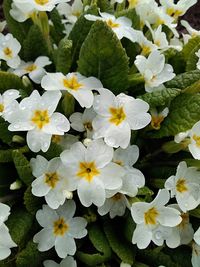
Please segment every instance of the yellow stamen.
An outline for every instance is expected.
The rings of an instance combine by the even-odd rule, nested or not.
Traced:
[[[139,2],[139,0],[128,0],[129,4],[129,8],[135,8]]]
[[[107,25],[112,28],[118,28],[119,26],[119,24],[114,22],[110,19],[106,21]]]
[[[4,110],[4,105],[2,104],[0,104],[0,112],[1,114]]]
[[[164,120],[164,116],[160,115],[156,116],[152,116],[151,125],[154,129],[159,130],[160,129],[160,125],[163,121]]]
[[[34,64],[32,64],[28,66],[24,69],[28,72],[31,72],[37,69],[37,66]]]
[[[66,88],[69,89],[77,91],[82,85],[82,84],[78,82],[78,80],[76,76],[72,76],[72,77],[68,79],[64,78],[66,79],[63,79],[63,83]]]
[[[56,221],[54,223],[54,235],[59,236],[57,235],[63,236],[69,229],[68,223],[67,225],[65,221],[62,217],[60,218]]]
[[[156,223],[157,216],[159,215],[158,210],[157,212],[156,208],[152,207],[154,208],[149,209],[148,211],[144,213],[144,216],[145,224],[149,225],[147,224],[155,225]]]
[[[79,165],[79,170],[77,174],[77,176],[81,177],[82,178],[83,178],[89,182],[91,182],[94,176],[96,176],[100,174],[100,172],[97,168],[95,163],[93,162],[80,162]]]
[[[183,15],[183,11],[181,10],[177,10],[173,8],[167,8],[166,13],[167,11],[167,14],[175,18],[179,18],[178,17]]]
[[[195,141],[197,146],[200,147],[200,136],[198,136],[194,134],[192,137]]]
[[[39,129],[42,129],[44,126],[50,122],[49,113],[48,115],[48,110],[36,110],[34,113],[34,114],[31,120],[34,124],[36,124]]]
[[[44,5],[48,3],[50,1],[48,0],[35,0],[36,3],[40,5]]]
[[[151,48],[150,47],[145,45],[141,45],[141,50],[142,48],[141,55],[147,55],[151,52]]]
[[[53,135],[51,141],[57,144],[59,144],[61,142],[62,138],[60,135]]]
[[[126,116],[126,115],[124,111],[123,107],[118,108],[110,107],[110,109],[109,110],[112,116],[110,116],[112,117],[108,120],[112,123],[118,126],[121,122],[125,120]]]
[[[58,181],[59,181],[59,177],[57,173],[55,172],[53,173],[46,173],[45,176],[45,183],[47,183],[49,187],[54,188],[55,188]]]
[[[12,50],[8,47],[7,47],[3,50],[4,52],[4,53],[7,57],[12,58]]]
[[[76,12],[72,12],[72,15],[78,17],[81,15],[81,12],[77,11]]]
[[[180,178],[180,180],[179,178],[176,184],[176,190],[181,193],[189,191],[188,190],[188,189],[186,185],[186,180],[184,178]]]

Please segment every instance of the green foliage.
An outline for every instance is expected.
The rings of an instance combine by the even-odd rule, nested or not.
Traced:
[[[33,180],[32,172],[31,169],[30,164],[26,157],[19,151],[18,150],[14,150],[12,153],[13,159],[14,164],[20,179],[27,185],[30,185]]]
[[[198,36],[195,37],[190,39],[187,44],[185,44],[181,52],[186,62],[189,60],[190,56],[191,53],[195,50],[196,50],[200,43],[200,37]]]
[[[190,43],[190,40],[193,41],[197,40],[196,41],[195,45],[192,47],[190,47],[191,50],[190,51],[187,55],[186,70],[187,71],[195,70],[196,69],[196,65],[198,61],[198,58],[195,53],[200,49],[200,37],[198,36],[189,40]]]
[[[0,140],[1,140],[5,143],[10,144],[12,141],[13,133],[9,131],[8,130],[9,123],[5,121],[3,120],[5,119],[0,118]]]
[[[23,83],[22,82],[21,78],[20,78],[16,75],[12,73],[1,71],[0,72],[0,93],[2,93],[9,89],[23,89],[24,87]]]
[[[43,202],[41,198],[35,197],[31,192],[31,186],[29,186],[26,190],[24,194],[24,203],[27,210],[27,211],[33,215],[35,215],[35,214],[41,207],[42,202]]]
[[[44,152],[39,153],[46,158],[48,160],[49,160],[55,157],[59,157],[61,153],[63,150],[59,144],[52,142],[47,152],[43,153]]]
[[[101,21],[96,21],[93,25],[87,37],[82,46],[78,63],[78,71],[84,75],[89,76],[94,76],[101,80],[101,81],[105,87],[110,89],[116,93],[123,91],[127,88],[128,84],[128,74],[129,70],[128,63],[128,58],[125,51],[122,46],[120,42],[115,34],[107,25],[107,24]],[[101,37],[104,36],[104,38]]]
[[[146,93],[138,98],[142,99],[150,105],[150,107],[165,106],[177,96],[181,93],[181,91],[180,89],[172,88],[167,88],[162,90],[151,92],[153,93]]]
[[[72,62],[72,41],[67,39],[68,38],[65,38],[61,40],[59,44],[58,49],[56,52],[56,71],[59,72],[63,72],[61,73],[66,74],[69,72]]]
[[[97,0],[97,5],[100,9],[101,12],[113,13],[113,8],[111,6],[109,1],[107,0]]]
[[[0,150],[0,163],[11,162],[12,162],[12,149],[9,149],[5,150]]]
[[[89,266],[95,266],[98,264],[105,262],[111,258],[111,250],[108,242],[105,236],[105,235],[99,226],[95,224],[94,226],[94,224],[89,227],[88,232],[89,238],[94,247],[97,251],[96,253],[92,254],[90,254],[78,251],[76,255],[77,255],[78,259]]]
[[[64,36],[64,33],[63,32],[65,29],[63,22],[62,24],[62,19],[57,9],[53,9],[50,13],[50,18],[53,23],[52,33],[53,37],[57,44]]]

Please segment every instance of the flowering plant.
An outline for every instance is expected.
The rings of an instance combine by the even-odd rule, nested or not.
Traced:
[[[4,21],[0,22],[0,227],[0,267],[53,267],[58,266],[65,267],[88,266],[155,267],[159,266],[174,267],[200,267],[200,262],[200,61],[200,32],[192,28],[188,23],[180,18],[198,0],[184,1],[162,0],[158,3],[154,0],[74,0],[72,4],[67,0],[3,0]],[[185,28],[188,34],[181,34],[176,30],[179,22]]]

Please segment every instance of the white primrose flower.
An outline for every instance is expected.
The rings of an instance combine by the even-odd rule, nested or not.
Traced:
[[[169,192],[164,189],[163,190],[159,190],[158,194],[154,200],[150,203],[145,203],[141,202],[133,203],[131,209],[131,214],[133,219],[137,225],[135,230],[133,234],[132,243],[137,245],[139,249],[143,249],[147,247],[151,241],[155,242],[155,239],[153,238],[154,234],[153,234],[157,227],[162,226],[173,227],[181,223],[182,219],[178,210],[169,207],[165,207],[165,206],[169,200]]]
[[[47,260],[43,262],[44,267],[77,267],[77,264],[73,257],[69,256],[68,256],[59,263],[61,264],[57,264],[55,261],[49,260]]]
[[[19,91],[14,89],[10,89],[6,91],[1,95],[0,93],[0,116],[1,116],[6,120],[7,116],[7,112],[8,114],[11,107],[14,103],[16,99],[20,97]]]
[[[43,77],[46,73],[44,67],[51,64],[52,63],[47,56],[40,56],[33,62],[27,62],[21,61],[20,65],[14,70],[12,72],[20,77],[26,74],[28,74],[29,78],[33,81],[38,84],[40,84]]]
[[[19,7],[16,6],[14,2],[12,2],[10,11],[9,12],[13,19],[19,22],[23,22],[30,18],[36,14],[36,11],[34,9],[30,10],[29,9],[27,10],[28,9],[23,10],[22,4],[20,9],[20,3],[18,3],[18,5]]]
[[[93,108],[89,108],[91,109],[85,109],[83,113],[77,112],[73,113],[70,117],[69,119],[71,123],[71,127],[75,130],[79,132],[85,132],[86,130],[87,136],[88,138],[92,138],[93,132],[92,122],[93,120],[96,116],[96,112],[94,112]]]
[[[72,200],[68,200],[65,204],[61,206],[56,210],[52,209],[44,204],[41,210],[37,211],[36,216],[37,222],[44,228],[33,237],[33,242],[38,243],[38,251],[46,251],[50,249],[55,246],[55,250],[60,258],[64,258],[68,255],[74,255],[76,251],[76,246],[74,238],[78,238],[79,239],[85,237],[87,233],[86,227],[87,223],[85,219],[81,217],[73,217],[75,213],[76,207],[76,203]]]
[[[183,27],[185,27],[185,28],[189,34],[182,34],[183,36],[184,44],[187,44],[190,39],[200,35],[200,31],[193,28],[192,28],[188,22],[184,20],[181,20],[180,22]]]
[[[137,38],[136,37],[136,42],[140,45],[141,49],[141,54],[145,56],[150,54],[153,51],[157,50],[158,48],[156,44],[153,44],[153,42],[149,41],[146,37],[142,31],[135,31]]]
[[[33,175],[37,178],[32,183],[32,191],[33,195],[40,197],[44,196],[46,201],[50,208],[55,209],[64,204],[66,197],[66,193],[76,190],[76,185],[75,181],[71,177],[67,175],[67,169],[61,162],[60,158],[54,158],[49,161],[39,155],[35,158],[32,158],[30,162],[32,169]]]
[[[102,83],[96,78],[94,77],[90,77],[88,78],[84,76],[79,73],[68,73],[66,76],[61,73],[47,73],[43,78],[41,82],[41,86],[46,90],[50,91],[54,91],[59,90],[66,91],[70,94],[78,101],[82,108],[83,107],[90,108],[92,105],[94,100],[94,96],[93,95],[92,90],[98,89],[103,87]]]
[[[151,120],[151,116],[147,113],[149,106],[145,101],[128,96],[122,93],[116,96],[110,91],[106,89],[99,90],[100,95],[95,96],[93,107],[97,115],[93,121],[92,125],[94,130],[93,138],[96,139],[103,137],[106,144],[113,147],[118,147],[127,148],[130,141],[131,130],[138,130],[143,128],[148,125]]]
[[[173,67],[169,64],[165,64],[165,56],[158,51],[153,51],[146,59],[144,56],[140,55],[137,56],[135,62],[134,62],[136,66],[139,71],[143,76],[145,81],[145,90],[148,92],[153,92],[155,88],[163,84],[163,83],[172,79],[176,76],[173,72]]]
[[[21,10],[24,13],[32,12],[33,10],[38,11],[52,11],[58,3],[62,3],[69,2],[69,0],[14,0],[13,2],[17,8]]]
[[[196,244],[198,243],[192,242],[192,255],[191,262],[193,267],[199,267],[200,265],[200,245]]]
[[[113,155],[113,148],[108,146],[101,140],[97,140],[90,142],[86,148],[82,143],[78,142],[73,145],[70,150],[66,150],[61,153],[61,159],[63,163],[68,169],[68,174],[76,180],[78,184],[77,186],[77,190],[79,198],[83,206],[88,207],[93,203],[97,206],[102,206],[105,201],[106,197],[106,190],[114,190],[120,188],[122,184],[121,178],[124,174],[123,168],[116,164],[111,162]]]
[[[62,113],[54,112],[56,108],[61,97],[61,92],[45,92],[41,97],[38,91],[34,90],[30,96],[23,99],[17,106],[13,107],[7,115],[7,119],[10,124],[8,128],[11,131],[28,131],[27,136],[27,142],[29,147],[33,152],[37,152],[41,150],[45,153],[49,147],[51,142],[51,138],[53,134],[58,135],[62,135],[70,129],[70,125],[68,120]]]
[[[7,22],[5,21],[1,21],[0,24],[0,33],[3,32],[7,24]]]
[[[51,140],[52,142],[57,144],[61,146],[63,150],[66,149],[70,149],[71,146],[75,143],[79,141],[79,136],[75,136],[70,134],[64,134],[63,136],[59,135],[53,135]]]
[[[10,214],[10,207],[5,204],[1,203],[0,204],[0,260],[2,260],[6,258],[10,255],[11,252],[10,248],[15,247],[18,245],[11,239],[10,233],[9,235],[9,230],[5,224],[4,223],[8,218],[8,217]]]
[[[198,123],[195,123],[189,133],[190,140],[190,144],[188,146],[190,152],[195,159],[200,159],[200,133],[199,135],[200,131],[200,121],[196,122]]]
[[[6,35],[2,35],[4,34],[0,33],[0,59],[5,60],[8,66],[12,68],[17,68],[20,63],[20,58],[18,55],[19,52],[21,48],[21,46],[17,39],[13,37],[13,35],[9,33]]]
[[[185,212],[189,210],[195,209],[200,203],[200,175],[198,170],[194,167],[187,167],[186,161],[185,163],[184,161],[179,163],[176,174],[168,178],[165,183],[165,188],[171,191],[171,197],[175,196],[178,204],[182,211]]]
[[[176,143],[180,143],[186,139],[187,138],[188,138],[190,131],[185,131],[187,132],[181,132],[174,136],[174,140]]]
[[[200,226],[198,229],[194,234],[194,240],[200,247]]]
[[[89,14],[85,15],[85,17],[87,20],[94,21],[101,20],[105,22],[113,31],[117,36],[120,41],[123,37],[130,39],[133,42],[137,41],[136,40],[136,36],[135,31],[132,27],[131,28],[132,24],[131,20],[124,16],[116,18],[114,15],[108,13],[102,12],[99,11],[100,16],[97,16]]]
[[[74,4],[62,3],[58,4],[57,9],[60,15],[65,16],[66,19],[65,22],[70,22],[68,23],[74,24],[77,20],[79,16],[83,13],[84,9],[83,4],[81,0],[76,0],[72,3]]]
[[[167,107],[165,108],[160,112],[157,111],[156,108],[151,109],[150,111],[151,117],[152,115],[151,124],[152,128],[156,130],[159,130],[161,126],[161,124],[167,116],[169,112],[169,110]]]

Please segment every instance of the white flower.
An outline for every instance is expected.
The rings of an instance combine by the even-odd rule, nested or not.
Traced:
[[[75,0],[73,3],[73,4],[62,3],[58,4],[57,9],[60,15],[62,15],[66,17],[65,23],[66,22],[68,22],[74,24],[77,20],[79,16],[83,13],[83,4],[81,0]]]
[[[9,229],[7,227],[4,223],[8,218],[8,217],[10,214],[10,207],[5,204],[1,203],[0,204],[0,260],[2,260],[6,258],[10,255],[11,251],[10,248],[15,247],[17,246],[15,242],[13,242],[9,233]]]
[[[198,121],[198,122],[194,124],[194,125],[190,131],[189,134],[190,140],[190,144],[188,146],[190,152],[195,159],[200,159],[200,133],[199,135],[200,129],[200,121]]]
[[[1,116],[6,120],[7,116],[7,112],[8,114],[11,107],[14,103],[16,99],[20,97],[19,91],[14,89],[10,89],[6,91],[1,95],[0,93],[0,116]]]
[[[45,56],[40,56],[33,62],[27,62],[21,61],[20,65],[12,72],[20,77],[26,74],[28,74],[29,78],[38,84],[42,82],[41,81],[43,77],[46,73],[44,67],[51,64],[51,61],[49,61],[49,58]]]
[[[53,210],[44,204],[41,210],[37,211],[36,216],[37,222],[44,228],[34,236],[33,241],[38,244],[38,251],[46,251],[50,249],[54,246],[57,253],[60,258],[64,258],[68,255],[74,255],[76,251],[76,246],[74,238],[78,238],[79,239],[85,237],[87,233],[86,227],[87,223],[85,219],[81,217],[73,217],[75,213],[76,207],[76,203],[72,200],[68,200],[64,205],[60,206],[58,210]]]
[[[153,51],[158,49],[157,45],[153,44],[153,42],[149,41],[146,37],[142,31],[135,31],[136,35],[137,36],[136,41],[140,46],[142,50],[141,49],[141,54],[146,56],[147,55]]]
[[[120,3],[121,3],[125,0],[111,0],[111,4]]]
[[[174,136],[174,140],[176,143],[180,143],[186,139],[189,135],[189,131],[185,131],[187,132],[181,132]]]
[[[71,127],[75,130],[79,132],[84,132],[86,131],[88,139],[89,138],[91,138],[93,134],[93,131],[92,122],[96,115],[96,114],[93,109],[94,108],[89,108],[91,109],[85,109],[83,113],[77,112],[73,113],[70,117],[69,119],[71,123]]]
[[[96,139],[104,137],[104,140],[107,145],[114,147],[118,147],[127,148],[130,141],[131,129],[136,130],[141,129],[148,125],[151,120],[151,116],[147,113],[149,106],[145,101],[128,96],[122,93],[116,96],[110,91],[106,89],[101,89],[103,90],[99,90],[100,95],[96,96],[94,102],[93,107],[97,115],[93,121],[92,125],[94,130],[93,138]]]
[[[198,61],[196,65],[197,69],[199,69],[200,71],[200,49],[194,54],[198,57]]]
[[[92,91],[92,90],[101,88],[103,87],[101,83],[98,79],[94,77],[90,77],[88,78],[84,76],[79,73],[68,73],[66,76],[61,73],[47,73],[43,78],[41,82],[41,86],[46,90],[54,91],[57,90],[67,91],[68,93],[72,94],[74,98],[78,101],[82,108],[83,107],[89,108],[92,106],[94,98]]]
[[[19,22],[23,22],[32,17],[36,11],[34,9],[30,10],[28,8],[28,11],[23,10],[23,4],[20,9],[19,3],[18,5],[19,7],[16,6],[15,3],[12,2],[10,11],[9,12],[13,19],[14,19]]]
[[[8,128],[11,131],[28,131],[27,136],[27,142],[29,147],[33,152],[37,152],[41,150],[46,153],[50,145],[52,134],[62,135],[69,130],[70,126],[69,122],[65,116],[57,112],[54,113],[55,110],[61,97],[61,92],[45,92],[41,97],[38,91],[34,90],[30,96],[25,98],[15,107],[11,110],[9,116],[7,113],[7,120],[11,123]]]
[[[19,52],[21,48],[21,46],[17,39],[13,37],[13,35],[9,33],[6,35],[4,36],[1,32],[0,35],[0,59],[5,60],[8,66],[12,68],[17,68],[20,63],[20,59],[18,55]]]
[[[111,162],[113,155],[113,149],[105,144],[102,140],[97,140],[90,142],[86,149],[83,144],[79,142],[73,144],[70,150],[66,150],[61,153],[61,159],[68,170],[69,175],[78,181],[77,190],[79,198],[83,206],[89,207],[93,203],[97,206],[102,206],[105,201],[106,197],[106,190],[114,190],[120,188],[122,184],[121,178],[124,173],[123,168],[116,164]]]
[[[192,244],[192,257],[191,262],[193,267],[199,267],[200,265],[200,245],[199,245],[194,242]]]
[[[136,40],[136,36],[135,31],[132,27],[131,28],[132,24],[131,20],[124,16],[116,18],[114,15],[108,13],[102,12],[99,11],[100,16],[91,15],[89,14],[85,15],[85,17],[87,20],[94,21],[101,20],[105,22],[113,31],[117,36],[120,41],[123,37],[130,39],[133,42],[137,41]]]
[[[47,260],[43,262],[44,267],[77,267],[77,264],[73,257],[69,256],[68,256],[59,263],[61,264],[58,264],[55,262],[51,260]]]
[[[200,35],[200,31],[196,30],[190,26],[190,25],[187,21],[183,20],[181,20],[181,25],[185,27],[185,28],[189,34],[182,34],[183,36],[184,44],[188,43],[189,39],[193,38]]]
[[[165,116],[166,118],[169,112],[169,110],[167,107],[165,108],[160,112],[158,112],[155,108],[150,110],[150,113],[152,117],[151,121],[151,125],[153,129],[159,130],[161,126],[161,124],[164,120]]]
[[[76,189],[76,185],[74,179],[67,175],[67,170],[65,166],[61,162],[60,158],[54,158],[48,161],[42,156],[38,155],[35,160],[33,157],[30,162],[32,169],[33,175],[37,178],[32,183],[32,191],[33,195],[40,197],[45,196],[45,199],[50,208],[55,209],[64,204],[66,197],[66,192],[74,191]]]
[[[145,203],[141,202],[133,203],[131,209],[131,214],[133,219],[137,225],[135,230],[133,234],[132,243],[137,245],[139,249],[143,249],[147,247],[152,239],[153,243],[154,241],[153,236],[153,232],[160,226],[164,226],[173,227],[181,223],[181,219],[180,212],[176,209],[164,206],[169,200],[169,192],[164,189],[159,191],[157,197],[150,203]]]
[[[172,66],[168,64],[165,64],[165,56],[159,53],[161,52],[158,51],[153,51],[146,59],[144,56],[140,55],[137,56],[135,62],[134,62],[139,71],[143,76],[145,81],[145,90],[148,92],[153,92],[154,90],[153,88],[157,87],[165,82],[170,80],[174,78],[176,76],[174,75]]]
[[[194,240],[199,246],[200,244],[200,226],[198,229],[194,234]]]
[[[175,196],[178,204],[182,211],[185,212],[189,210],[191,210],[197,207],[200,203],[200,178],[199,171],[194,167],[190,167],[188,168],[186,163],[184,161],[179,163],[176,174],[168,178],[165,183],[165,188],[171,191],[171,197]]]
[[[52,11],[58,3],[62,3],[69,2],[69,0],[14,0],[13,2],[16,6],[18,8],[23,12],[26,13],[30,12],[34,10],[39,11]]]

